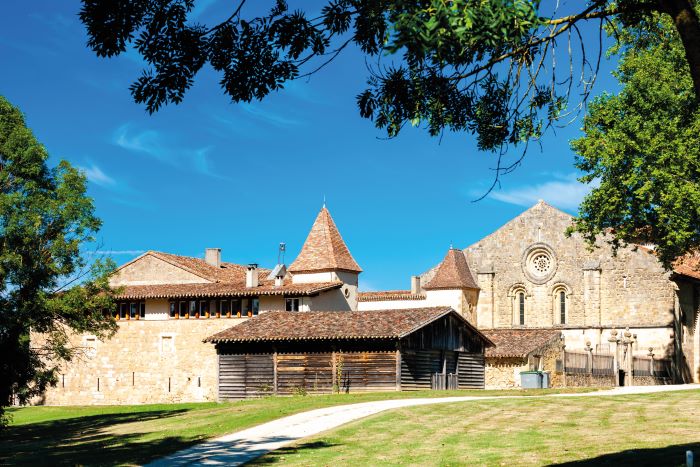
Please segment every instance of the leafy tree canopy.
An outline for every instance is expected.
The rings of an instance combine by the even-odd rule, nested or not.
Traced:
[[[153,113],[165,104],[181,102],[199,70],[207,63],[221,74],[221,88],[235,102],[261,99],[287,82],[319,71],[352,43],[361,49],[372,64],[367,89],[357,97],[360,114],[394,137],[407,124],[424,126],[432,136],[447,130],[474,133],[481,149],[494,150],[538,138],[546,127],[559,119],[567,106],[573,88],[582,101],[588,96],[600,56],[601,44],[585,44],[580,27],[588,22],[600,32],[605,21],[616,20],[625,27],[643,24],[659,12],[671,20],[682,36],[696,91],[700,95],[700,28],[692,0],[594,0],[574,2],[573,12],[560,13],[559,2],[534,0],[324,0],[319,15],[310,14],[308,5],[291,11],[284,0],[270,1],[269,13],[248,18],[245,0],[232,7],[231,15],[218,24],[206,25],[189,20],[195,0],[82,0],[81,19],[88,31],[88,45],[101,57],[117,56],[132,45],[150,65],[130,88],[134,99]],[[577,51],[576,64],[565,62],[561,69],[556,69],[557,48]]]
[[[107,280],[112,263],[97,261],[89,266],[80,253],[81,245],[92,240],[101,223],[95,216],[92,200],[86,196],[86,178],[65,160],[52,168],[47,166],[48,153],[27,127],[20,111],[0,95],[0,428],[4,408],[12,403],[14,397],[21,403],[41,393],[48,384],[55,384],[57,367],[61,362],[80,355],[82,349],[69,342],[69,332],[89,332],[100,338],[108,337],[116,327],[111,315],[102,312],[112,306],[112,297]]]
[[[649,23],[644,27],[623,31],[614,53],[621,51],[622,55],[616,75],[624,89],[617,95],[603,95],[593,101],[584,120],[584,137],[573,141],[572,147],[577,154],[577,167],[587,174],[581,180],[588,183],[597,180],[601,183],[583,201],[575,228],[592,242],[598,234],[612,232],[614,247],[626,243],[656,243],[659,257],[667,267],[678,257],[700,246],[700,115],[681,40],[668,20]]]

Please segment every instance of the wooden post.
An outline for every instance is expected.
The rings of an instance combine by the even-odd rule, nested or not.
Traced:
[[[649,371],[652,378],[654,377],[654,358],[653,347],[649,347],[649,351],[648,356],[649,354],[650,360]]]
[[[402,390],[401,383],[401,354],[400,349],[396,349],[396,391],[400,391]]]
[[[336,391],[340,394],[340,388],[337,376],[337,369],[336,352],[334,349],[332,352],[331,362],[332,366],[332,391]]]
[[[274,349],[273,352],[273,392],[276,396],[278,393],[278,355],[276,349]]]

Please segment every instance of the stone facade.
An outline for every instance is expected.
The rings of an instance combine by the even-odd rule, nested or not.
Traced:
[[[479,289],[477,296],[464,301],[453,297],[436,297],[435,304],[451,306],[458,309],[480,329],[511,328],[544,328],[561,330],[568,350],[583,350],[589,342],[595,350],[605,353],[609,348],[608,340],[613,329],[629,329],[634,336],[633,353],[646,356],[650,347],[657,358],[671,358],[675,361],[675,381],[700,382],[700,338],[698,332],[700,297],[700,280],[663,269],[651,248],[631,245],[614,251],[603,238],[593,249],[577,234],[567,236],[565,232],[572,224],[573,217],[541,201],[492,233],[463,250]],[[360,301],[362,309],[384,309],[390,303],[380,301]],[[436,275],[439,265],[420,275],[419,284],[428,284]],[[409,307],[417,302],[413,300],[391,300],[391,307]],[[430,300],[425,290],[411,290],[411,294],[424,294],[426,302]],[[475,312],[463,313],[475,304]]]
[[[477,311],[479,327],[504,327],[523,326],[527,327],[598,328],[602,326],[667,328],[673,321],[674,301],[674,284],[651,252],[642,248],[621,248],[615,256],[608,245],[603,242],[592,251],[578,235],[566,236],[565,231],[571,224],[571,216],[541,202],[506,224],[495,232],[464,250],[472,270],[476,271],[482,295],[494,297],[489,303],[480,301]],[[540,275],[528,262],[534,252],[544,261]],[[561,323],[560,302],[558,294],[560,290],[566,295],[565,318]],[[519,291],[524,292],[524,323],[519,323]]]
[[[72,345],[83,349],[80,356],[68,364],[60,372],[57,386],[46,391],[42,399],[34,402],[51,405],[130,404],[215,401],[217,396],[217,356],[213,345],[201,342],[206,337],[244,321],[248,318],[230,318],[205,320],[133,320],[120,322],[118,331],[111,339],[100,341],[89,335],[72,336]]]

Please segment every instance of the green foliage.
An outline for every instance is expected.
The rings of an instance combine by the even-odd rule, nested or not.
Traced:
[[[577,166],[587,174],[580,180],[589,183],[597,180],[600,184],[583,201],[575,228],[593,243],[597,234],[608,233],[614,247],[627,243],[656,243],[659,257],[667,267],[678,257],[700,246],[700,117],[683,48],[670,22],[659,20],[621,32],[619,50],[622,54],[616,76],[624,88],[618,95],[603,95],[593,102],[584,121],[585,136],[572,142],[572,148],[577,152]]]
[[[216,25],[205,26],[189,18],[196,0],[83,0],[80,16],[88,31],[88,46],[100,57],[116,56],[133,46],[149,65],[130,88],[136,102],[145,104],[149,112],[155,112],[165,104],[181,102],[199,70],[207,63],[221,74],[220,87],[235,102],[259,100],[284,87],[286,82],[318,72],[351,44],[366,54],[370,67],[367,88],[356,97],[360,113],[393,138],[408,124],[423,127],[433,136],[450,130],[475,134],[480,150],[493,150],[539,138],[548,126],[559,121],[568,104],[572,86],[581,85],[580,98],[586,100],[595,77],[597,56],[601,53],[602,44],[584,43],[578,26],[587,21],[599,31],[605,18],[617,18],[628,27],[647,22],[652,11],[662,9],[661,4],[638,0],[580,2],[571,8],[575,14],[557,17],[559,10],[553,1],[541,6],[540,0],[325,0],[319,14],[312,18],[306,8],[291,11],[284,0],[268,1],[269,11],[246,19],[249,4],[240,0],[229,18]],[[575,66],[565,65],[563,73],[555,67],[559,39],[569,50],[581,48],[581,61]]]
[[[90,332],[101,338],[107,337],[116,328],[112,318],[102,312],[112,306],[107,278],[114,264],[98,261],[88,266],[79,249],[100,228],[100,221],[94,216],[92,200],[85,195],[86,181],[84,175],[63,160],[54,168],[47,167],[48,154],[26,126],[21,112],[0,95],[0,416],[4,407],[11,404],[13,396],[24,402],[38,394],[49,384],[55,384],[57,366],[63,360],[70,360],[79,350],[69,344],[68,332]],[[42,339],[30,339],[30,333],[42,334]]]

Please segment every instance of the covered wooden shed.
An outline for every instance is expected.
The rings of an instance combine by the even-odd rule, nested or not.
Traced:
[[[484,351],[492,342],[450,307],[429,308],[371,311],[268,312],[205,339],[216,346],[219,364],[218,396],[220,400],[248,398],[271,394],[315,393],[433,389],[484,388]]]

